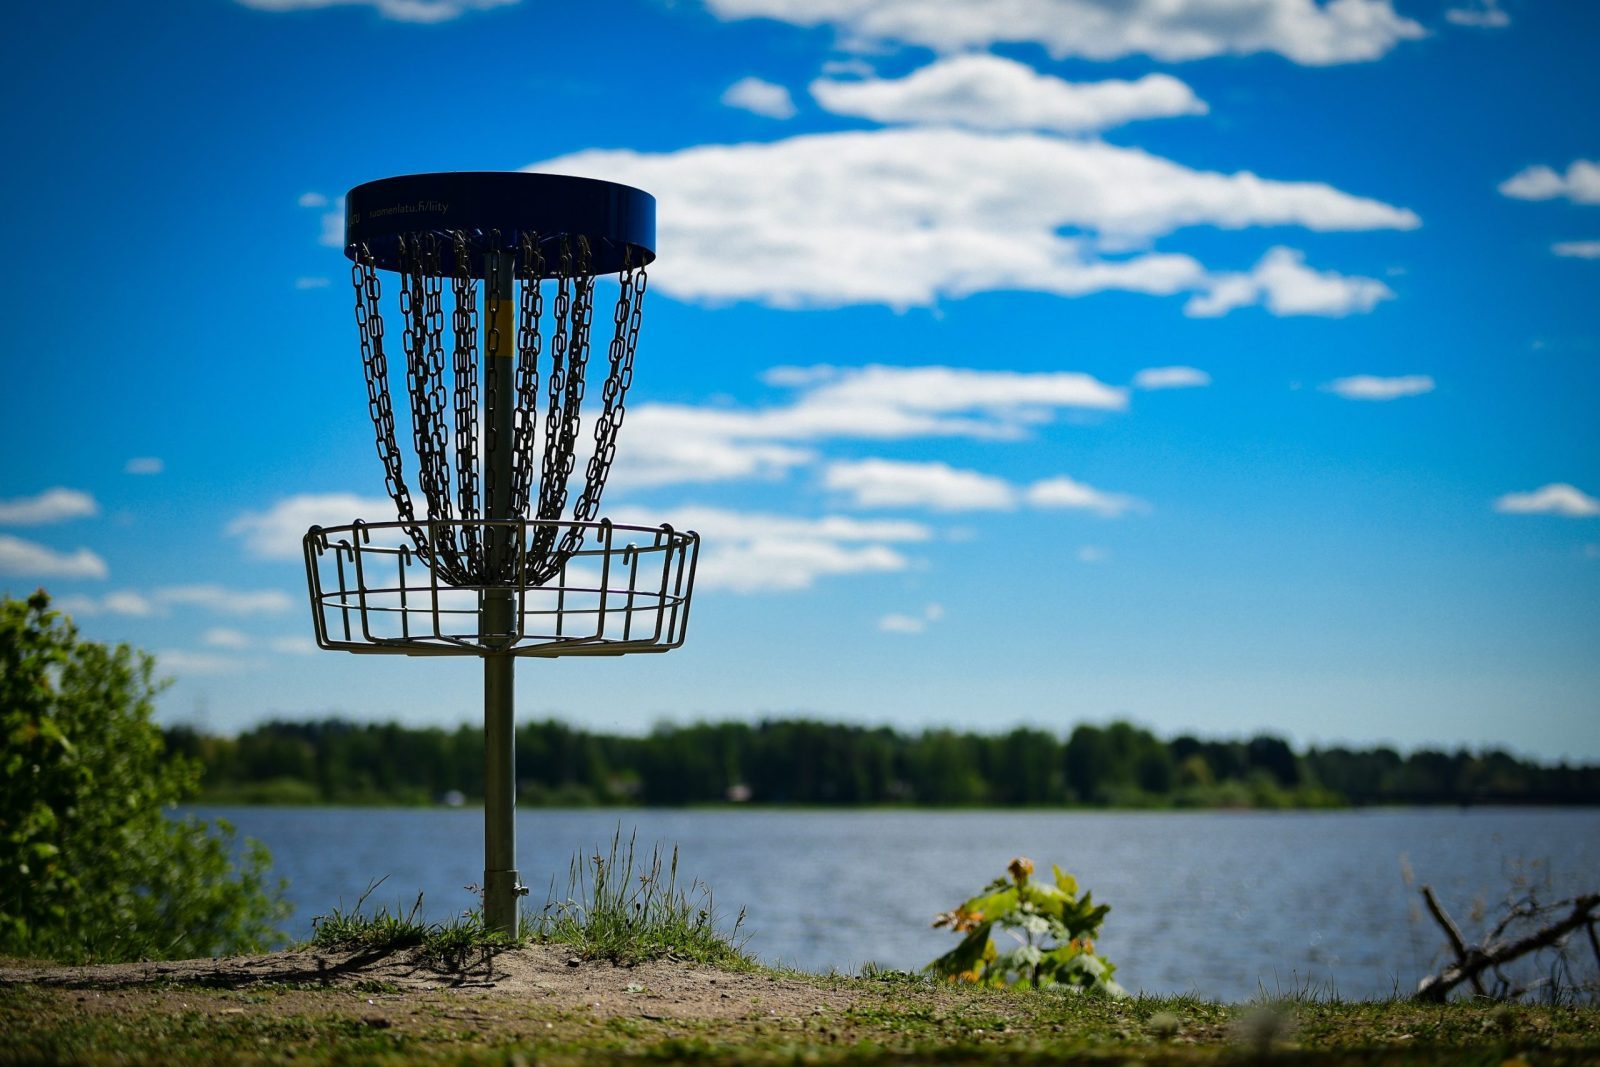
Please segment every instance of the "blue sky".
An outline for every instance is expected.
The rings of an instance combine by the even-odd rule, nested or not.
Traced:
[[[274,714],[456,723],[478,715],[477,663],[315,653],[296,538],[309,523],[384,517],[337,226],[345,189],[389,174],[458,169],[547,169],[631,182],[657,195],[661,236],[609,514],[695,525],[707,540],[689,643],[671,655],[519,665],[518,707],[604,729],[641,730],[658,721],[801,713],[842,720],[997,729],[1129,718],[1165,734],[1281,732],[1298,742],[1499,745],[1549,758],[1600,759],[1600,144],[1595,5],[1351,0],[1018,1],[1003,19],[987,4],[916,0],[659,0],[571,5],[494,0],[177,0],[159,5],[60,3],[19,8],[1,45],[9,232],[0,493],[0,589],[48,588],[92,637],[148,647],[176,682],[161,700],[161,717],[229,731]]]

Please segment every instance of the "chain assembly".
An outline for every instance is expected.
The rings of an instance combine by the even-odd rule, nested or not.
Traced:
[[[415,551],[442,583],[453,586],[541,585],[562,571],[568,559],[582,551],[613,464],[632,374],[648,277],[629,249],[622,253],[598,412],[594,413],[580,487],[573,484],[579,466],[596,293],[595,250],[584,234],[549,237],[529,231],[510,235],[454,230],[405,234],[398,237],[396,257],[411,441],[417,458],[416,484],[427,513],[418,516],[403,465],[389,377],[377,266],[369,250],[357,248],[351,272],[369,406],[388,493]],[[513,520],[548,520],[528,527],[528,541],[490,552],[488,500]],[[504,388],[513,395],[512,441],[502,442],[482,414],[504,398],[488,394]],[[498,485],[486,457],[508,445],[511,457],[509,485]],[[500,335],[506,293],[514,310],[514,337]],[[450,288],[450,355],[445,357],[445,277]],[[492,352],[515,357],[493,370],[479,368]],[[577,493],[569,525],[560,524],[574,488]]]

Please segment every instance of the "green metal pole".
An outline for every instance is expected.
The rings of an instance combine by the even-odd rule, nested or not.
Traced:
[[[526,891],[520,883],[515,857],[515,821],[514,657],[504,654],[484,657],[485,829],[484,913],[486,928],[516,938],[520,898]],[[486,281],[485,381],[487,496],[487,518],[506,523],[517,518],[511,512],[512,445],[514,429],[513,357],[515,350],[512,257],[505,253],[489,253],[497,259],[498,305],[491,317]],[[480,604],[480,631],[491,648],[497,635],[509,640],[514,631],[515,594],[510,588],[486,588]],[[492,559],[504,554],[515,531],[511,526],[493,526],[488,529],[487,547]]]

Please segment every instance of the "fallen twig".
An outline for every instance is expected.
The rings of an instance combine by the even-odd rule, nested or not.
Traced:
[[[1414,996],[1417,1000],[1442,1003],[1453,989],[1464,982],[1470,982],[1479,995],[1487,995],[1481,980],[1482,972],[1558,942],[1574,930],[1587,927],[1592,945],[1597,941],[1593,926],[1600,920],[1600,893],[1587,894],[1539,910],[1548,912],[1570,902],[1571,910],[1567,915],[1517,940],[1477,946],[1467,944],[1456,926],[1438,902],[1430,887],[1424,885],[1422,892],[1430,911],[1443,928],[1456,956],[1456,961],[1439,972],[1422,979]],[[1501,924],[1496,931],[1505,929],[1505,924]]]

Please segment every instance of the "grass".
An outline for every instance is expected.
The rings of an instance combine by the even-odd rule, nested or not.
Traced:
[[[743,948],[743,910],[726,932],[720,927],[712,891],[701,882],[679,887],[677,847],[666,855],[657,844],[646,859],[638,850],[636,832],[624,843],[617,828],[607,853],[571,859],[565,896],[557,899],[553,882],[548,901],[538,913],[522,916],[521,939],[568,945],[584,959],[603,959],[626,966],[666,958],[739,969],[754,966]],[[384,906],[368,911],[367,903],[384,879],[372,883],[349,912],[337,907],[328,914],[314,918],[312,944],[319,948],[383,953],[416,947],[429,962],[458,969],[474,954],[491,954],[519,943],[485,928],[481,911],[475,909],[441,924],[419,919],[424,899],[420,893],[408,911]]]
[[[678,850],[675,846],[667,858],[658,843],[645,863],[637,850],[637,832],[623,845],[618,827],[606,856],[596,852],[585,860],[576,856],[569,864],[567,894],[558,901],[553,887],[544,909],[524,922],[530,936],[540,940],[569,945],[585,958],[607,960],[626,965],[663,957],[736,968],[752,966],[753,960],[744,952],[743,909],[727,931],[720,929],[712,891],[698,880],[685,888],[678,886]]]
[[[350,912],[336,906],[328,915],[314,917],[311,944],[319,948],[381,954],[415,947],[426,961],[440,967],[460,969],[474,953],[488,954],[514,946],[517,942],[484,926],[481,911],[474,910],[442,923],[429,923],[419,918],[424,898],[420,892],[407,913],[383,905],[373,912],[364,911],[365,904],[385,879],[370,884]]]

